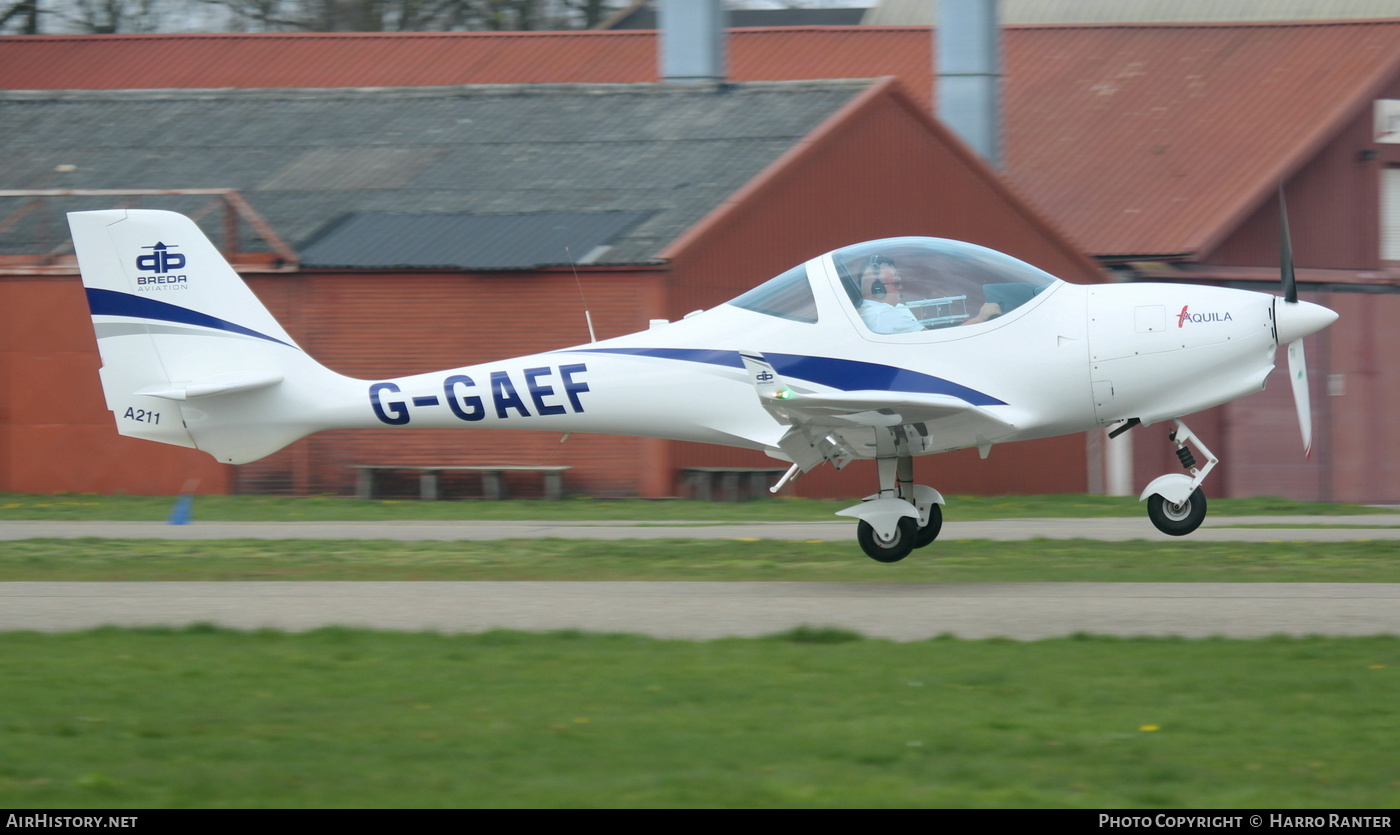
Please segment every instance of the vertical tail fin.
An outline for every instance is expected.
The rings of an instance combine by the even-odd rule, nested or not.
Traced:
[[[69,222],[102,360],[101,378],[106,400],[121,434],[206,451],[221,461],[240,463],[259,458],[318,428],[285,404],[285,382],[290,376],[307,385],[326,384],[339,377],[310,360],[271,315],[193,221],[183,215],[162,211],[132,209],[69,213]]]

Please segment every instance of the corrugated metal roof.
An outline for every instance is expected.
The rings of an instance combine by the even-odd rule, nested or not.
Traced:
[[[621,228],[601,264],[652,263],[659,252],[873,83],[856,81],[803,81],[746,84],[521,85],[313,90],[141,90],[0,93],[0,148],[6,149],[0,189],[175,189],[217,186],[242,190],[283,237],[298,246],[345,211],[474,214],[637,212],[645,218]],[[44,232],[44,218],[30,214],[0,237],[5,252],[32,252]],[[56,210],[111,207],[113,198],[51,198]],[[207,198],[163,198],[162,207],[194,213]],[[0,198],[0,219],[19,209],[24,198]]]
[[[1248,22],[1359,19],[1381,19],[1398,14],[1396,0],[1221,0],[999,0],[999,17],[1003,24],[1124,23],[1159,22]],[[866,12],[862,23],[881,26],[926,24],[937,19],[939,0],[881,0]]]
[[[1004,28],[1006,172],[1019,190],[1095,255],[1193,254],[1225,232],[1340,125],[1400,71],[1400,20],[1314,24],[1035,26]],[[417,35],[106,36],[0,39],[0,78],[11,86],[319,86],[564,81],[643,81],[656,79],[655,35],[644,31]],[[858,27],[731,29],[730,65],[735,80],[898,77],[922,106],[932,108],[933,60],[929,27]]]
[[[587,264],[606,259],[606,253],[621,234],[645,220],[651,212],[547,212],[491,215],[354,212],[334,221],[300,250],[301,264],[306,267],[369,269],[408,268],[445,268],[471,270],[521,270],[572,263]]]
[[[812,8],[746,9],[740,8],[728,8],[727,25],[733,27],[787,27],[839,25],[856,25],[861,23],[868,10],[863,7],[846,8],[818,7]],[[649,30],[657,28],[658,15],[653,2],[637,3],[615,15],[598,28],[614,30]]]

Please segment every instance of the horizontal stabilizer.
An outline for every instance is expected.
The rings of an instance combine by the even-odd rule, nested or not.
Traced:
[[[256,390],[278,384],[284,379],[280,372],[261,372],[263,373],[227,374],[196,382],[176,383],[149,386],[135,392],[135,394],[177,401],[223,394]]]

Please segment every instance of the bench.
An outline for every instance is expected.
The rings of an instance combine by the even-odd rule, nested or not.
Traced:
[[[698,467],[682,467],[680,471],[682,493],[684,497],[706,501],[739,501],[745,498],[758,498],[771,495],[767,488],[786,472],[786,468]]]
[[[531,472],[540,473],[544,482],[544,497],[549,500],[557,500],[563,498],[563,474],[572,467],[566,465],[548,466],[524,465],[454,465],[432,466],[394,465],[350,465],[357,471],[356,484],[356,497],[362,499],[373,499],[376,474],[380,471],[407,471],[419,473],[420,499],[431,501],[440,499],[439,473],[455,471],[480,473],[482,478],[483,495],[486,499],[498,500],[508,497],[502,474],[510,472]]]

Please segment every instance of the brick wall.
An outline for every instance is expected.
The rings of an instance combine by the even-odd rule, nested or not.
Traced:
[[[585,299],[600,339],[646,328],[662,276],[655,271],[565,272],[534,273],[470,274],[450,273],[266,275],[252,277],[249,284],[308,353],[336,372],[366,380],[443,370],[588,342],[584,310]],[[497,463],[571,465],[565,484],[569,493],[599,496],[634,496],[646,493],[645,439],[577,434],[561,445],[562,435],[553,432],[427,429],[399,430],[366,429],[319,432],[266,459],[239,467],[235,486],[239,492],[350,493],[354,488],[353,464],[466,465]],[[472,475],[452,475],[443,486],[448,495],[480,495],[480,481]],[[532,496],[542,492],[538,476],[521,475],[507,479],[513,495]],[[416,494],[416,482],[405,477],[382,484],[387,493]]]
[[[118,436],[111,413],[107,410],[98,377],[99,358],[80,279],[75,276],[47,277],[0,276],[0,492],[46,493],[62,492],[167,495],[178,493],[193,483],[200,493],[227,492],[231,469],[196,451]]]

